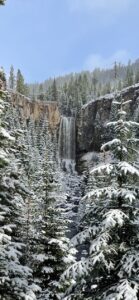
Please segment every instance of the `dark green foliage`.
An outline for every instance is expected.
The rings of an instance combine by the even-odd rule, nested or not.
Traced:
[[[6,0],[0,0],[0,5],[4,5]]]
[[[5,73],[3,68],[0,68],[0,90],[5,90],[6,88],[6,78]]]
[[[43,85],[41,83],[39,87],[39,92],[38,99],[40,100],[44,100],[45,95],[44,94]]]
[[[135,83],[139,83],[139,70],[138,68],[135,74]]]
[[[53,101],[57,102],[58,100],[58,92],[55,78],[54,80],[51,87],[51,98],[52,96],[51,101]]]
[[[125,87],[127,87],[133,85],[134,81],[134,76],[133,69],[131,65],[131,62],[129,61],[126,72],[125,83]]]
[[[18,69],[17,73],[16,82],[16,90],[17,92],[26,96],[28,96],[29,91],[28,89],[28,85],[26,84],[25,83],[24,78],[20,70]]]
[[[14,90],[15,86],[15,80],[14,69],[13,64],[10,69],[9,83],[9,88],[13,90]]]

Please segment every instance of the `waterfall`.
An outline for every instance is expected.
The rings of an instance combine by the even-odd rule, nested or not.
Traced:
[[[62,116],[61,118],[59,134],[59,156],[62,167],[68,171],[72,171],[73,172],[75,168],[75,161],[76,143],[76,136],[75,119],[74,117],[70,117]]]

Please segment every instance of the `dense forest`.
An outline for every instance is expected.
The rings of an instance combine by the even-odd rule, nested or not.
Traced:
[[[129,62],[127,66],[122,65],[115,62],[113,68],[108,70],[96,69],[92,72],[83,72],[47,80],[45,82],[28,84],[20,69],[15,75],[14,66],[10,70],[10,75],[7,79],[3,68],[0,69],[0,300],[139,300],[139,153],[138,149],[139,135],[139,59],[134,63]],[[91,99],[97,104],[93,112],[100,128],[104,126],[107,132],[105,137],[98,136],[98,139],[105,140],[98,152],[77,153],[78,139],[81,134],[78,124],[82,116],[84,106],[90,108],[88,104]],[[103,107],[99,107],[100,99],[110,107],[109,119],[103,112]],[[53,127],[54,118],[53,109],[55,111],[58,122]],[[83,156],[91,157],[83,167]],[[15,95],[20,99],[19,103],[15,102]],[[5,0],[0,0],[0,5],[4,5]],[[40,108],[41,114],[35,111]],[[108,97],[100,97],[108,93]],[[127,94],[122,93],[127,88]],[[23,114],[24,106],[26,115]],[[104,123],[100,124],[104,117]],[[28,102],[31,108],[30,112]]]
[[[90,72],[85,71],[78,74],[71,74],[56,78],[47,80],[42,83],[27,84],[25,80],[23,75],[19,69],[15,75],[14,66],[11,66],[10,73],[8,80],[8,87],[16,91],[29,97],[34,100],[34,101],[38,99],[44,101],[55,101],[59,103],[63,108],[65,113],[70,110],[75,111],[79,109],[84,104],[88,103],[90,100],[98,98],[98,97],[112,92],[116,89],[119,91],[125,87],[127,87],[139,82],[139,60],[136,60],[133,64],[129,61],[128,65],[123,65],[120,63],[115,62],[112,69],[95,69],[94,71]]]
[[[137,148],[138,140],[134,129],[139,126],[135,121],[127,121],[125,108],[132,100],[124,100],[120,94],[113,102],[115,119],[106,125],[112,129],[113,139],[102,145],[101,150],[104,154],[109,153],[111,159],[105,162],[105,158],[101,164],[96,159],[95,166],[88,172],[88,168],[80,177],[75,169],[75,157],[73,153],[73,135],[75,131],[70,117],[63,117],[60,129],[60,137],[58,142],[56,132],[51,133],[47,118],[37,123],[30,119],[27,123],[21,118],[20,111],[9,103],[10,93],[6,91],[6,79],[3,70],[1,70],[1,143],[0,166],[1,170],[0,183],[1,215],[0,219],[1,227],[0,240],[1,246],[0,291],[2,300],[23,299],[29,300],[38,299],[61,299],[65,300],[80,299],[108,299],[138,299],[138,213],[138,199],[139,195],[138,182],[139,177]]]

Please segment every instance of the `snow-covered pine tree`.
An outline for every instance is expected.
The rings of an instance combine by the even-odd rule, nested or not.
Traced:
[[[94,176],[104,176],[105,180],[105,184],[96,183],[96,187],[84,197],[84,201],[88,200],[89,206],[83,218],[90,219],[90,224],[73,239],[74,244],[82,243],[87,240],[89,244],[89,250],[87,256],[71,266],[63,275],[62,279],[72,278],[76,280],[77,284],[73,294],[65,299],[82,299],[105,300],[135,300],[139,299],[139,277],[138,273],[139,267],[139,237],[138,233],[139,229],[139,190],[138,186],[139,172],[136,163],[136,154],[137,156],[136,146],[139,141],[135,136],[135,129],[139,124],[135,122],[126,120],[126,114],[125,107],[131,101],[124,101],[121,97],[118,101],[114,100],[114,104],[118,106],[118,116],[117,120],[107,124],[108,127],[113,127],[115,132],[115,138],[101,147],[102,151],[110,151],[113,156],[113,161],[96,167],[91,171]]]
[[[63,219],[64,210],[61,206],[63,194],[59,195],[59,184],[56,180],[57,176],[53,161],[51,160],[52,150],[52,144],[50,143],[51,152],[47,148],[44,164],[44,171],[42,175],[44,181],[43,190],[41,195],[42,199],[41,201],[42,207],[42,213],[40,216],[40,231],[36,236],[36,242],[39,246],[35,250],[33,257],[34,281],[40,284],[42,289],[39,299],[43,300],[47,300],[49,299],[54,300],[59,299],[65,288],[65,284],[67,286],[71,285],[69,280],[65,283],[59,284],[60,277],[64,271],[71,263],[75,261],[74,255],[76,250],[71,247],[70,249],[70,240],[66,237],[67,225],[67,221]]]
[[[6,77],[3,67],[1,67],[0,70],[0,88],[1,92],[4,91],[5,91],[6,87]]]
[[[3,116],[4,111],[6,104],[5,98],[7,93],[0,91],[0,171],[1,169],[0,176],[0,296],[2,300],[13,300],[11,299],[19,300],[21,299],[32,300],[36,299],[33,289],[29,286],[29,282],[32,276],[32,272],[30,268],[29,268],[23,264],[23,255],[25,246],[22,241],[21,230],[25,205],[22,195],[24,188],[22,182],[20,182],[20,178],[18,170],[18,165],[15,156],[16,148],[12,145],[14,145],[14,139],[8,132],[4,127]]]

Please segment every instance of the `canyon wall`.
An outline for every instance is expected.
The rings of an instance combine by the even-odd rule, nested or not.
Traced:
[[[35,101],[31,100],[28,98],[18,93],[15,93],[11,92],[10,94],[10,98],[9,98],[12,105],[17,108],[20,113],[20,115],[23,119],[27,120],[32,119],[35,121],[39,121],[39,120],[47,118],[49,123],[50,129],[55,129],[59,126],[60,122],[60,114],[58,106],[59,105],[55,102],[51,102]]]
[[[93,151],[99,151],[102,144],[110,138],[110,134],[106,125],[108,121],[113,120],[112,101],[114,98],[114,94],[109,94],[94,100],[83,106],[80,112],[77,123],[77,155],[82,155],[85,153]],[[133,101],[128,106],[128,113],[129,117],[137,120],[139,115],[139,84],[123,89],[121,93],[117,92],[116,95],[117,99],[121,95],[125,100],[132,99]]]

